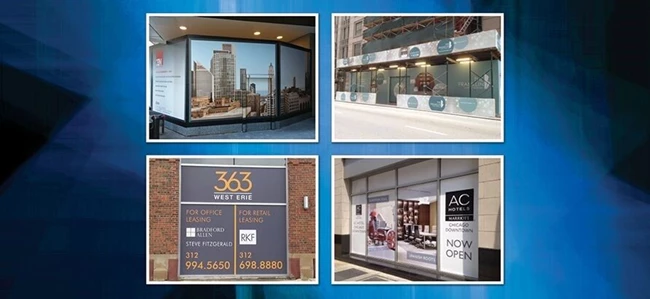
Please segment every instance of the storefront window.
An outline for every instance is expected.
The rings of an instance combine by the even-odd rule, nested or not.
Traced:
[[[438,178],[438,159],[432,159],[411,165],[398,169],[398,180],[400,187],[407,184],[420,183],[428,180],[432,180]]]
[[[386,172],[368,177],[368,190],[373,191],[384,190],[390,188],[394,188],[396,185],[395,170]]]
[[[352,194],[357,194],[362,193],[367,191],[366,180],[365,178],[361,179],[360,179],[352,181]]]
[[[398,262],[403,263],[410,264],[428,269],[437,269],[437,182],[416,185],[398,189],[397,217],[398,253]]]
[[[371,84],[371,72],[369,71],[364,71],[359,73],[359,77],[358,92],[361,92],[366,93],[370,92]]]
[[[478,159],[442,159],[442,168],[441,166],[442,174],[440,174],[444,177],[462,174],[472,171],[478,170]]]
[[[426,71],[432,75],[432,80],[430,86],[428,86],[431,90],[431,95],[447,96],[448,83],[447,80],[448,74],[447,65],[436,65],[432,66],[427,66]]]
[[[352,92],[357,92],[358,88],[358,72],[354,72],[350,73],[350,87],[349,91]]]
[[[380,104],[388,104],[389,93],[389,86],[388,82],[389,74],[391,74],[387,71],[383,70],[379,71],[378,69],[376,76],[376,82],[377,90],[376,88],[377,96],[377,103]]]
[[[368,256],[374,258],[395,261],[397,236],[395,219],[397,211],[396,206],[396,197],[395,190],[377,192],[368,194],[367,200],[368,220],[367,230]]]

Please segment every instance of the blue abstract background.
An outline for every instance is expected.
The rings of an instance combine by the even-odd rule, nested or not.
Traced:
[[[0,131],[4,135],[0,195],[0,297],[131,298],[238,298],[576,298],[646,298],[650,291],[650,123],[649,60],[632,56],[650,52],[647,40],[647,3],[628,4],[623,1],[594,1],[438,0],[284,1],[274,0],[172,1],[25,0],[0,2]],[[225,286],[145,286],[145,158],[146,154],[320,154],[320,286],[229,287]],[[331,286],[330,154],[505,154],[505,286]],[[319,12],[320,144],[145,144],[145,13],[149,12]],[[331,12],[505,12],[505,144],[331,144]]]

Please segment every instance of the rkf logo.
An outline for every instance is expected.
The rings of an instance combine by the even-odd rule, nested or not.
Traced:
[[[157,51],[156,54],[156,58],[155,63],[156,61],[156,67],[160,67],[163,66],[163,51]]]
[[[239,244],[242,245],[256,245],[257,238],[256,237],[256,230],[240,230],[239,233]]]
[[[474,189],[468,189],[466,190],[457,191],[451,192],[447,192],[445,196],[446,205],[445,212],[446,221],[473,221],[474,211]]]

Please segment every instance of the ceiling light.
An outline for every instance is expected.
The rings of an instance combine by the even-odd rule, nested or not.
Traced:
[[[456,61],[459,62],[465,62],[470,61],[473,59],[470,57],[464,57],[460,58],[457,58]]]
[[[376,71],[383,71],[385,69],[382,68],[380,68]]]
[[[377,69],[375,68],[377,67],[371,67],[368,69],[373,70]]]
[[[283,36],[277,36],[277,38],[278,40],[283,38]]]
[[[353,69],[350,71],[355,72],[357,71],[357,69]]]
[[[415,65],[424,65],[427,63],[425,62],[416,62]]]
[[[392,68],[396,68],[399,66],[397,65],[391,65],[388,67]]]
[[[258,36],[258,35],[262,34],[258,31],[257,31],[253,33],[255,34],[254,35]]]
[[[398,69],[402,70],[406,69],[406,67],[399,67]]]
[[[187,30],[187,27],[185,26],[180,26],[179,29],[182,30]]]
[[[467,61],[459,61],[460,64],[468,64],[472,62],[471,60]]]

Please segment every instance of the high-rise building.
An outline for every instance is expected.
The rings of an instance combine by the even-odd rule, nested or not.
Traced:
[[[275,89],[274,86],[274,68],[272,64],[272,62],[269,66],[268,70],[268,74],[269,78],[268,92],[272,95]]]
[[[294,75],[293,80],[293,88],[296,88],[296,78]]]
[[[214,90],[214,99],[229,98],[233,96],[235,88],[235,67],[236,57],[234,53],[234,47],[230,44],[223,44],[221,50],[213,50],[213,56],[211,60],[211,64],[210,71],[214,77],[214,82],[213,86]]]
[[[242,90],[246,90],[247,88],[247,71],[245,68],[241,68],[240,71],[240,89]]]
[[[255,94],[256,92],[256,87],[255,83],[251,83],[250,86],[249,92],[250,90],[250,92]]]
[[[194,61],[193,66],[192,77],[192,81],[193,97],[211,97],[213,93],[213,87],[214,77],[210,71],[206,69],[203,65],[198,62]]]

